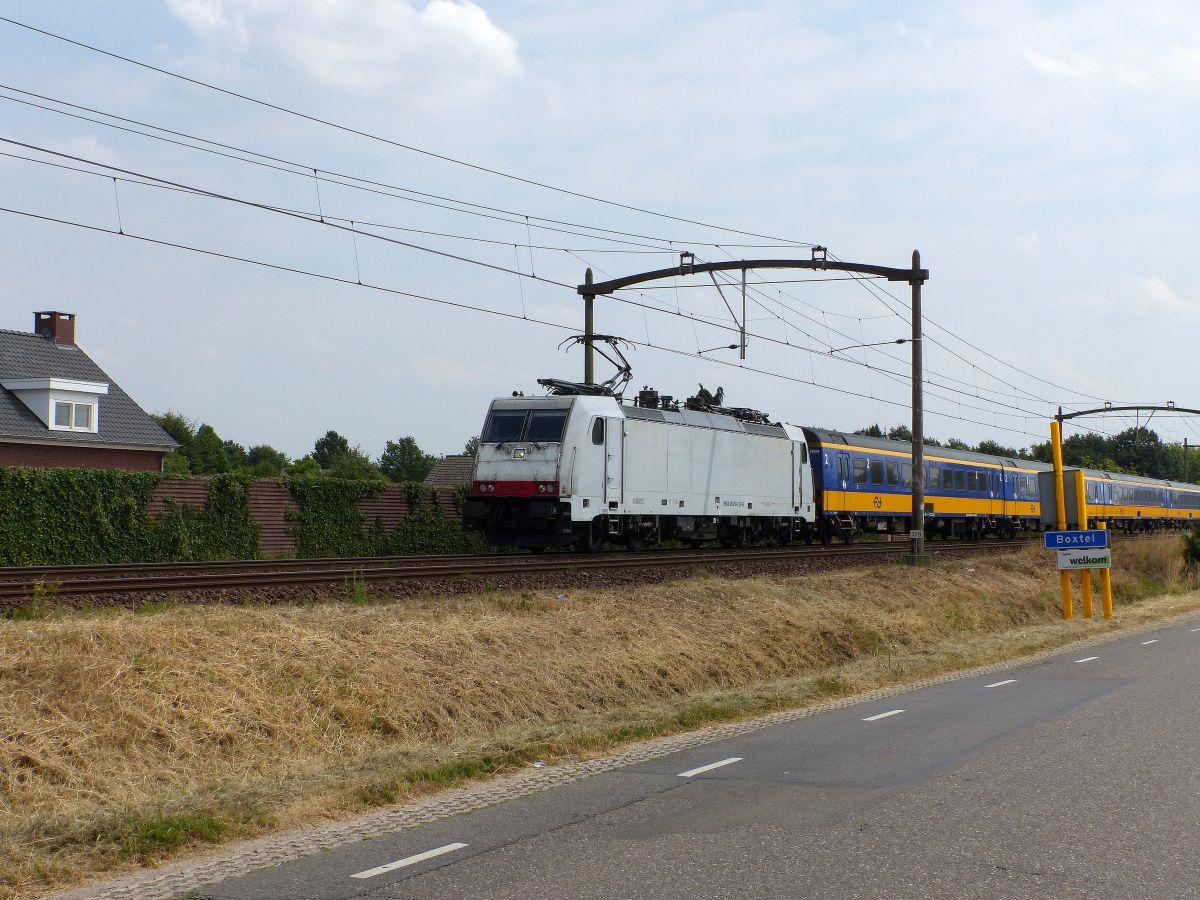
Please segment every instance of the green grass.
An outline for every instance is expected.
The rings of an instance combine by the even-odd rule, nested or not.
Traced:
[[[92,838],[95,844],[110,847],[121,858],[142,861],[149,859],[165,851],[173,850],[193,842],[216,843],[222,840],[230,825],[210,812],[195,812],[182,814],[154,816],[130,815],[118,818],[93,832]]]

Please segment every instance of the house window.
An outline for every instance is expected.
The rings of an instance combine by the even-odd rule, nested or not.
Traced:
[[[54,401],[54,427],[59,429],[81,431],[94,431],[93,424],[94,413],[92,404],[61,401]]]

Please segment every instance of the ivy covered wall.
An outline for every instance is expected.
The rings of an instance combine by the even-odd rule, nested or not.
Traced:
[[[191,561],[258,558],[261,528],[253,519],[250,500],[253,478],[244,474],[224,474],[201,480],[208,490],[193,494],[206,497],[201,505],[167,499],[153,502],[155,488],[166,479],[160,474],[107,470],[0,468],[0,565],[58,565],[100,563]],[[376,497],[386,490],[385,483],[312,476],[289,479],[284,484],[298,507],[290,516],[298,557],[409,555],[483,552],[486,548],[480,536],[465,533],[458,523],[439,510],[437,495],[425,484],[403,485],[404,501],[390,506],[387,526],[378,514],[367,519],[354,503]],[[456,496],[442,501],[449,515],[460,505]]]
[[[206,502],[202,508],[168,502],[160,519],[146,516],[153,489],[164,477],[155,473],[137,473],[109,470],[13,468],[0,468],[0,565],[72,564],[202,560],[256,557],[258,544],[258,528],[250,519],[247,501],[250,478],[238,474],[213,477]]]

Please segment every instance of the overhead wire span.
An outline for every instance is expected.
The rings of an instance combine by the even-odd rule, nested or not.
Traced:
[[[0,16],[0,21],[55,40],[212,91],[352,135],[441,161],[541,189],[645,215],[749,237],[782,242],[793,246],[814,246],[808,242],[796,241],[718,225],[648,209],[553,185],[447,155],[396,140],[220,86],[142,61],[5,16]]]
[[[942,325],[928,316],[923,316],[923,324],[931,325],[975,351],[1000,364],[1028,378],[1066,393],[1101,401],[1108,399],[1094,395],[1047,380],[1015,365],[987,351]],[[911,320],[891,306],[880,294],[885,295],[903,308],[903,302],[888,290],[861,278],[857,278],[863,288],[874,297],[886,308],[911,325]],[[941,342],[930,338],[930,342],[940,347],[968,364],[973,364]],[[1016,390],[1021,390],[1017,386],[987,370],[979,369],[995,380]],[[1029,399],[1050,403],[1054,401],[1026,392]],[[839,259],[834,254],[830,254],[835,259]]]
[[[0,143],[5,143],[42,153],[83,163],[137,178],[144,179],[144,183],[155,183],[201,196],[235,204],[287,217],[295,220],[341,231],[353,230],[321,217],[316,219],[310,214],[295,213],[273,206],[123,168],[115,165],[81,157],[0,136]],[[493,270],[518,275],[524,278],[574,290],[573,285],[468,257],[365,231],[354,232],[383,242]]]
[[[572,332],[577,331],[577,326],[537,318],[367,282],[229,253],[129,232],[120,232],[100,226],[14,208],[0,206],[0,213],[61,225],[156,246],[189,252],[204,256],[258,267],[432,303],[462,310],[487,314],[519,322],[526,322]],[[850,389],[807,380],[774,371],[738,364],[662,345],[630,339],[630,343],[664,352],[726,366],[799,384],[805,384],[836,393],[905,408],[907,403],[867,395]],[[929,408],[928,415],[1034,437],[1041,436],[1010,426],[984,421]]]
[[[312,166],[102,111],[0,83],[0,88],[121,121],[210,145],[206,147],[174,139],[1,94],[0,99],[106,127],[115,130],[294,176],[311,178],[315,167],[319,181],[370,194],[519,226],[524,226],[525,213],[482,204]],[[713,242],[664,238],[528,214],[536,229],[645,248],[652,253],[667,250],[662,244],[713,246]],[[785,244],[725,244],[732,247],[785,248],[799,245]],[[212,148],[218,147],[247,155],[242,156]],[[624,238],[605,237],[606,234],[620,235]],[[658,244],[648,244],[643,241],[654,241]]]

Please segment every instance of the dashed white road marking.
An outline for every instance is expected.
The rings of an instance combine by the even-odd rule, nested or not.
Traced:
[[[1146,645],[1154,643],[1159,641],[1159,639],[1152,639],[1145,641],[1141,642],[1142,645]]]
[[[1192,632],[1196,632],[1200,631],[1200,628],[1193,628],[1189,630]]]
[[[728,765],[741,761],[744,758],[736,757],[730,758],[679,773],[677,777],[688,778]]]
[[[993,688],[997,687],[1002,686],[1016,682],[1016,679],[1008,679],[1000,681],[990,684],[984,686],[987,688]]]
[[[352,878],[363,879],[374,877],[401,868],[413,865],[426,860],[467,847],[468,843],[456,842],[447,845],[417,854],[361,872],[351,875]]]
[[[904,712],[907,710],[901,709],[894,710],[863,718],[862,721],[867,722],[871,722],[899,714]]]
[[[1097,656],[1091,656],[1083,658],[1074,661],[1077,663],[1084,663],[1095,660],[1100,658]]]

